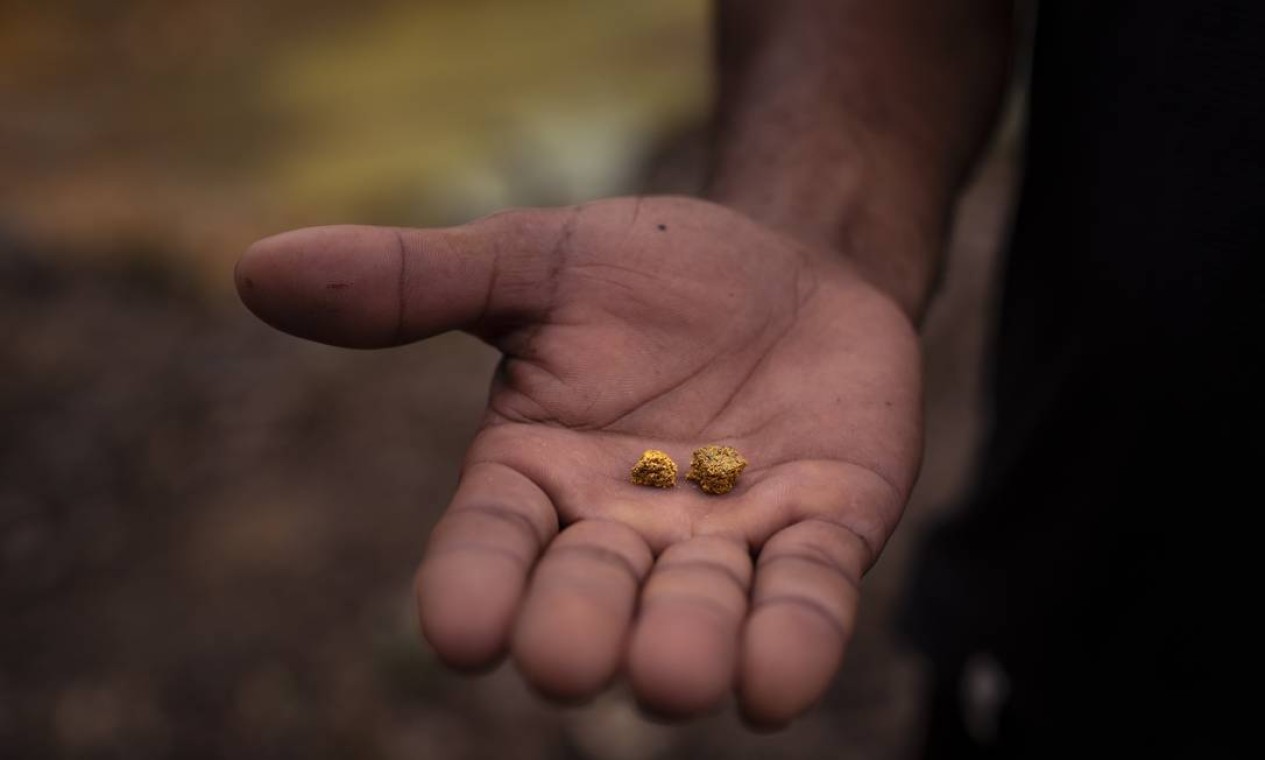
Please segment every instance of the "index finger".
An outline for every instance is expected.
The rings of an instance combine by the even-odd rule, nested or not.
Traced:
[[[559,528],[553,504],[541,488],[519,472],[502,464],[486,462],[473,465],[466,471],[450,506],[433,530],[414,584],[422,633],[443,661],[456,668],[482,668],[495,662],[506,652],[510,632],[530,572],[544,546],[554,538]]]

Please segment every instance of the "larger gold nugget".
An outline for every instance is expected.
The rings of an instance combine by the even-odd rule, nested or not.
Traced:
[[[734,487],[740,475],[748,463],[734,448],[727,446],[708,445],[694,451],[690,469],[686,477],[690,480],[696,481],[701,489],[706,493],[719,495],[730,492]]]
[[[677,466],[670,456],[660,450],[646,450],[633,468],[631,474],[631,480],[633,484],[662,488],[670,488],[675,486],[677,475]]]

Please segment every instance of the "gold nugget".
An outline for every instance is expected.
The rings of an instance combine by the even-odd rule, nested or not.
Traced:
[[[674,488],[677,476],[677,466],[670,456],[660,450],[646,450],[633,468],[631,474],[631,482],[638,485],[662,488]]]
[[[727,446],[708,445],[694,451],[690,469],[686,477],[690,480],[696,481],[701,489],[706,493],[719,495],[727,493],[733,489],[740,475],[748,463],[734,448]]]

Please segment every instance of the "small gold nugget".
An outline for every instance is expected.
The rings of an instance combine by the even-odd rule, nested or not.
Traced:
[[[719,495],[727,493],[733,489],[740,475],[748,463],[734,448],[726,446],[708,445],[694,451],[690,469],[686,477],[690,480],[696,481],[701,489],[706,493]]]
[[[671,488],[675,485],[677,474],[677,467],[675,462],[664,452],[657,450],[646,450],[631,471],[631,480],[633,484],[663,488]]]

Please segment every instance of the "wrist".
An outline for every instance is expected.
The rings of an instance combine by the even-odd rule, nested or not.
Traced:
[[[836,128],[820,140],[808,139],[789,142],[775,152],[742,144],[742,139],[719,142],[705,198],[727,206],[763,224],[794,237],[824,255],[849,258],[859,273],[894,300],[915,323],[921,319],[937,278],[940,256],[951,212],[956,183],[942,171],[904,147],[864,138],[858,133]]]

